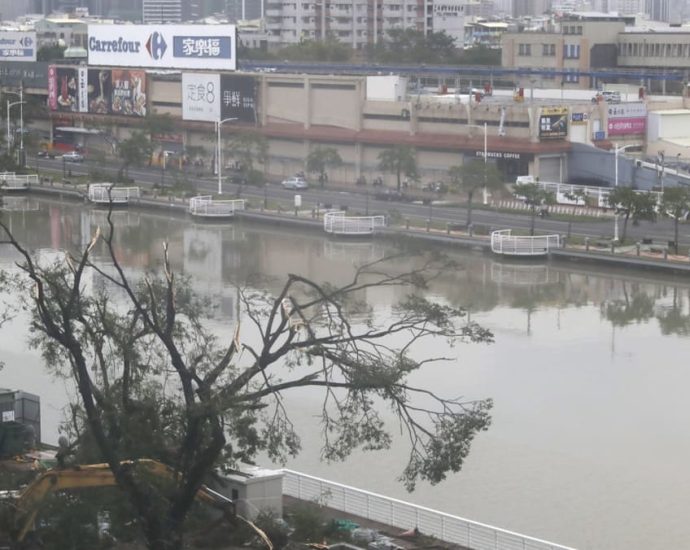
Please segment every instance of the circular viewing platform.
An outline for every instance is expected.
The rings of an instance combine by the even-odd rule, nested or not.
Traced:
[[[0,190],[10,192],[20,192],[28,189],[30,185],[38,185],[38,176],[34,174],[26,174],[28,175],[17,174],[13,172],[0,172]]]
[[[191,216],[208,219],[224,219],[233,218],[237,211],[241,211],[245,209],[245,202],[243,199],[225,200],[216,200],[210,195],[191,197],[188,210]]]
[[[531,257],[546,256],[551,250],[560,248],[560,236],[556,234],[550,235],[528,236],[514,236],[511,229],[492,231],[491,236],[491,248],[492,252],[505,256],[526,257]]]
[[[140,196],[140,187],[116,187],[110,183],[95,183],[88,186],[88,200],[94,204],[120,206],[124,206],[128,204],[131,199],[138,199]]]
[[[324,232],[335,235],[360,236],[372,235],[376,229],[384,228],[386,225],[386,220],[385,216],[362,216],[358,217],[346,216],[345,211],[331,211],[324,214]]]

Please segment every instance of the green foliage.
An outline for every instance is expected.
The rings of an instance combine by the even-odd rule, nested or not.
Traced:
[[[452,64],[457,63],[460,57],[459,52],[456,47],[454,39],[444,32],[431,32],[426,35],[421,31],[410,29],[393,29],[387,32],[386,39],[375,45],[368,45],[366,49],[367,58],[372,61],[391,63],[418,63],[441,64]]]
[[[468,203],[468,210],[467,225],[471,224],[471,219],[473,198],[476,191],[484,187],[488,189],[495,189],[503,186],[503,176],[494,163],[486,163],[482,160],[473,160],[462,165],[449,167],[448,174],[452,186],[455,190],[467,193]]]
[[[229,146],[229,156],[235,159],[239,165],[241,174],[248,180],[251,176],[253,183],[263,182],[263,172],[257,170],[256,164],[264,166],[268,159],[268,140],[262,135],[251,132],[238,132],[232,136]]]
[[[323,539],[325,530],[326,520],[321,508],[317,503],[298,503],[288,508],[285,514],[288,522],[294,530],[292,536],[292,540],[307,543],[320,543]]]
[[[167,134],[176,131],[176,120],[168,113],[160,114],[153,111],[149,110],[144,120],[144,131],[150,135],[161,134]]]
[[[119,172],[120,178],[125,172],[128,176],[128,170],[131,165],[139,166],[149,159],[152,152],[152,146],[147,135],[140,131],[135,131],[128,139],[119,143],[118,148],[118,154],[122,162]]]
[[[401,177],[404,176],[414,179],[418,179],[416,156],[414,148],[406,145],[398,145],[392,148],[383,151],[378,155],[379,163],[379,168],[381,171],[396,174],[397,190],[401,191],[402,183]]]
[[[513,189],[516,196],[521,197],[524,202],[529,206],[531,218],[530,235],[534,235],[535,220],[537,209],[545,205],[555,204],[555,197],[553,193],[547,191],[536,183],[528,183],[526,184],[516,184]]]
[[[293,61],[314,61],[345,62],[350,60],[353,53],[352,49],[349,45],[342,43],[335,38],[330,36],[323,40],[304,40],[297,44],[285,47],[276,54],[277,59]]]
[[[37,61],[42,62],[40,61],[46,62],[62,60],[64,57],[64,53],[66,49],[66,46],[54,45],[47,45],[39,48],[36,54],[37,57]]]
[[[308,172],[319,174],[319,180],[322,187],[324,186],[328,178],[327,171],[330,168],[336,168],[342,165],[342,159],[337,149],[333,147],[317,147],[308,154],[306,161],[306,168]]]
[[[619,186],[611,190],[608,197],[608,203],[614,210],[616,214],[624,216],[624,223],[621,238],[621,242],[625,242],[627,233],[628,222],[631,218],[635,224],[642,220],[654,221],[656,218],[656,199],[650,192],[643,193],[626,186]]]

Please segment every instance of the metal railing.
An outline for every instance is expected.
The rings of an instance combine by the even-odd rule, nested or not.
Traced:
[[[549,250],[560,246],[560,237],[556,234],[550,235],[528,236],[513,236],[511,229],[492,231],[491,236],[491,248],[492,252],[503,255],[520,256],[540,256],[548,254]]]
[[[333,211],[331,212],[326,212],[324,216],[324,229],[327,233],[343,235],[367,235],[372,234],[376,229],[385,227],[386,223],[385,216],[372,216],[348,217],[344,211]]]
[[[191,215],[206,217],[233,217],[236,211],[240,211],[245,209],[245,202],[243,199],[225,200],[214,200],[211,195],[191,197],[188,210]]]
[[[573,550],[572,548],[520,534],[381,495],[308,475],[288,469],[283,469],[283,494],[301,500],[316,501],[330,508],[401,529],[410,529],[416,526],[422,534],[435,537],[445,542],[461,545],[472,550]]]
[[[26,175],[19,175],[12,172],[0,173],[0,188],[7,190],[20,190],[28,188],[31,185],[38,185],[38,176],[34,174]]]
[[[140,197],[140,187],[115,187],[109,183],[98,183],[89,185],[88,192],[88,197],[91,202],[102,204],[127,204],[131,199]]]

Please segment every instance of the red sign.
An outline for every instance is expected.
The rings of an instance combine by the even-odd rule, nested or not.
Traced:
[[[646,117],[626,117],[622,118],[609,118],[608,125],[608,136],[616,136],[638,134],[644,134],[646,131]]]

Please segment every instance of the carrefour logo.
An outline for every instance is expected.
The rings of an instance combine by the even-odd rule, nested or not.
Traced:
[[[167,48],[167,45],[162,34],[156,31],[151,34],[146,42],[146,49],[151,57],[155,60],[161,59],[164,55]]]
[[[116,39],[110,40],[100,40],[92,36],[89,39],[89,51],[111,53],[137,53],[140,51],[141,43],[140,41],[132,40],[126,40],[121,36]]]

